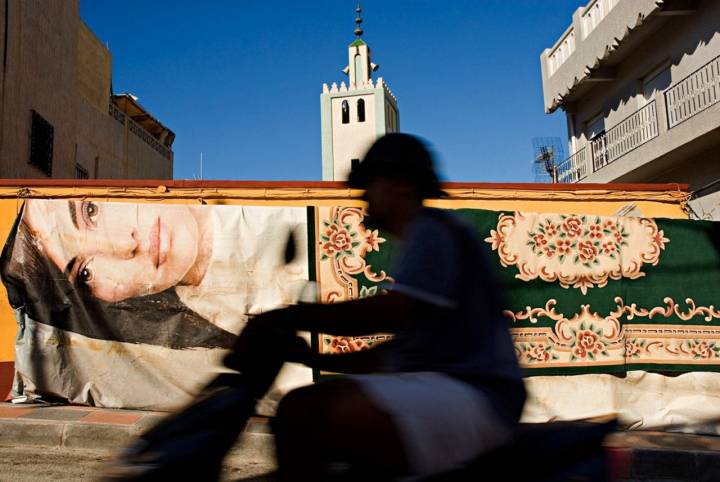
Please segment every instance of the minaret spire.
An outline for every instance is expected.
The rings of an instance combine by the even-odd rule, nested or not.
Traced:
[[[356,16],[355,20],[356,26],[354,33],[357,38],[360,38],[363,34],[364,32],[361,26],[363,22],[361,15],[362,11],[362,8],[360,3],[358,2],[356,9]]]

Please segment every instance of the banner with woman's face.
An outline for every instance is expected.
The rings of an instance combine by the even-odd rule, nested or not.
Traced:
[[[215,206],[200,205],[112,203],[78,199],[50,200],[28,199],[5,249],[2,274],[12,304],[21,319],[15,366],[26,393],[51,393],[74,402],[116,406],[141,406],[166,409],[170,400],[183,399],[216,371],[225,348],[229,348],[249,316],[294,302],[308,282],[307,209],[302,207]],[[294,243],[294,259],[286,259],[288,241]],[[303,382],[310,382],[309,371],[301,376]]]

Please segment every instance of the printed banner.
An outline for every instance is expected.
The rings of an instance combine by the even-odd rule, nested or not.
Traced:
[[[169,409],[183,403],[221,368],[219,362],[250,315],[295,302],[311,280],[316,280],[320,301],[328,303],[374,295],[393,282],[393,263],[402,247],[391,236],[371,226],[363,208],[335,206],[299,207],[207,206],[200,205],[105,203],[83,200],[48,200],[28,199],[2,254],[2,277],[18,321],[15,394],[110,407]],[[720,371],[720,227],[712,222],[627,217],[583,216],[461,209],[456,212],[477,230],[484,250],[504,287],[507,319],[519,360],[528,375],[563,375],[641,370],[663,372]],[[344,353],[365,349],[390,337],[387,333],[354,338],[315,334],[313,341],[322,353]],[[294,367],[280,377],[274,400],[291,387],[312,382],[310,370]],[[289,263],[284,260],[289,232],[295,233],[296,256]]]
[[[308,281],[307,230],[307,208],[301,207],[199,206],[182,205],[107,203],[79,200],[48,200],[28,199],[2,254],[2,275],[12,306],[16,309],[19,326],[16,348],[16,395],[56,397],[72,402],[103,406],[166,409],[182,403],[220,368],[220,359],[251,315],[294,302]],[[299,384],[312,382],[310,370],[293,372],[285,383]],[[288,262],[284,257],[291,232],[295,238],[295,257]]]
[[[713,222],[625,217],[582,216],[461,209],[457,211],[480,235],[486,255],[497,268],[497,275],[504,287],[507,318],[519,360],[528,375],[624,372],[628,370],[667,371],[720,371],[720,226]],[[367,227],[363,211],[357,208],[319,207],[315,224],[317,272],[323,302],[362,297],[377,293],[383,282],[392,282],[392,260],[398,248],[389,235]],[[319,349],[326,354],[360,350],[385,339],[385,335],[353,338],[318,335]]]

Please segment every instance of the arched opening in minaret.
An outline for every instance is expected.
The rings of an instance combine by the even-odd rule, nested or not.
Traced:
[[[357,112],[358,122],[365,122],[365,103],[363,99],[359,99],[357,102]]]
[[[350,119],[350,115],[349,104],[345,99],[342,103],[342,124],[348,124]]]

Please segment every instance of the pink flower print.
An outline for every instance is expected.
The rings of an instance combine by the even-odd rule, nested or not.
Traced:
[[[367,248],[367,252],[375,251],[379,251],[379,244],[385,242],[385,238],[379,237],[379,231],[377,230],[371,231],[373,230],[369,230],[365,232],[365,241]]]
[[[709,344],[705,340],[700,342],[696,343],[691,348],[691,352],[696,358],[700,358],[707,359],[714,357],[715,352]]]
[[[541,362],[548,361],[551,357],[551,355],[543,344],[540,344],[528,350],[528,357]]]
[[[557,235],[558,231],[558,230],[555,224],[548,220],[545,225],[544,230],[546,235],[551,238],[556,235]]]
[[[639,355],[642,349],[642,348],[637,342],[628,340],[625,345],[625,356],[628,357],[633,357]]]
[[[561,228],[563,232],[570,237],[579,237],[582,233],[582,221],[577,216],[567,217],[564,221]]]
[[[603,238],[603,234],[602,227],[598,224],[591,224],[589,227],[589,235],[590,239],[599,239]]]
[[[590,263],[596,259],[598,254],[598,250],[591,241],[585,240],[578,243],[578,256],[580,260],[584,263]]]
[[[556,251],[558,255],[569,255],[571,251],[571,241],[569,240],[560,239],[556,241]]]
[[[548,240],[546,239],[544,234],[540,233],[534,235],[533,239],[535,243],[535,244],[538,248],[543,249],[548,244]]]
[[[333,338],[330,344],[330,349],[331,353],[335,354],[350,353],[364,350],[369,348],[369,345],[364,340],[341,336]]]
[[[602,243],[602,250],[605,255],[611,255],[617,252],[617,247],[615,241],[611,240],[609,240]]]
[[[573,354],[578,357],[583,358],[591,354],[596,355],[603,352],[605,348],[598,335],[592,331],[588,330],[582,330],[577,335],[577,345],[573,351]]]
[[[327,256],[332,256],[334,253],[347,251],[352,249],[352,239],[350,234],[346,229],[341,227],[336,224],[331,224],[325,231],[325,235],[329,240],[321,246]]]

